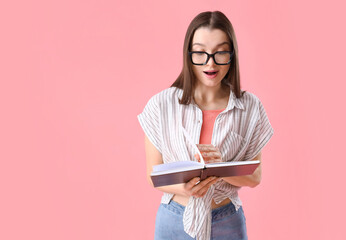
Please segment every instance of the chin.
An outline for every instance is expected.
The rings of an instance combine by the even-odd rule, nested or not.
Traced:
[[[201,81],[199,81],[199,83],[205,86],[210,87],[215,87],[221,84],[222,80],[208,79],[204,79]]]

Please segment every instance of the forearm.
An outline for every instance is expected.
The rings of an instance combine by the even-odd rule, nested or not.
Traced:
[[[163,192],[167,193],[171,193],[176,195],[187,196],[188,196],[184,188],[184,184],[173,184],[175,185],[170,185],[158,187],[155,188]]]
[[[150,177],[148,179],[149,184],[156,189],[163,192],[168,193],[176,194],[177,195],[188,196],[185,190],[183,182],[182,184],[179,184],[169,185],[158,187],[154,187],[154,186]]]
[[[226,177],[223,177],[222,179],[227,182],[231,184],[232,185],[241,187],[243,186],[256,187],[260,182],[260,180],[252,175],[247,175],[245,176]]]
[[[261,163],[252,175],[239,176],[227,177],[223,177],[222,179],[232,185],[242,187],[242,186],[255,187],[260,183],[261,179]]]

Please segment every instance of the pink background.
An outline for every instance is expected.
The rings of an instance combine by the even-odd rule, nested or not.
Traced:
[[[168,87],[177,78],[182,66],[182,49],[185,32],[191,20],[201,11],[220,10],[232,21],[238,39],[242,88],[257,95],[263,103],[275,132],[273,137],[263,151],[263,180],[257,188],[243,188],[240,193],[246,215],[249,239],[344,239],[345,191],[345,105],[345,6],[344,1],[284,1],[272,0],[254,1],[207,0],[175,1],[75,1],[3,1],[0,5],[0,107],[1,111],[0,126],[0,239],[33,239],[38,240],[73,239],[153,239],[155,215],[160,201],[161,193],[147,185],[145,174],[144,135],[136,118],[152,95]],[[126,173],[129,168],[133,169],[130,175]]]

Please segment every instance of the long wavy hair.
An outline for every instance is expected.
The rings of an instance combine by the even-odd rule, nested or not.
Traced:
[[[228,85],[230,84],[231,89],[235,94],[237,98],[241,98],[245,91],[241,91],[240,82],[239,62],[238,57],[238,47],[236,38],[234,30],[232,25],[228,18],[220,11],[207,11],[198,14],[192,21],[188,27],[185,37],[183,49],[183,67],[179,75],[171,87],[175,87],[179,88],[183,90],[183,94],[181,99],[179,100],[180,104],[187,104],[191,103],[191,99],[194,93],[194,88],[196,81],[192,68],[192,63],[187,52],[191,50],[191,45],[194,34],[197,29],[201,27],[207,27],[212,30],[213,29],[219,29],[226,33],[230,42],[234,49],[234,55],[230,64],[229,70],[222,81],[222,84]]]

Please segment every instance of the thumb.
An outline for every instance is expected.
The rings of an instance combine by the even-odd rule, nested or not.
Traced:
[[[197,154],[195,154],[195,158],[199,161],[198,162],[200,161],[200,156]]]

